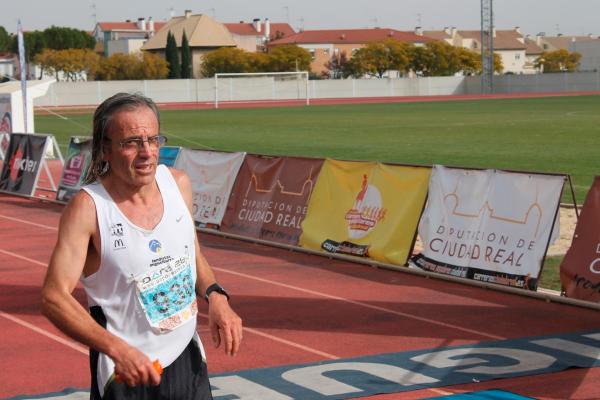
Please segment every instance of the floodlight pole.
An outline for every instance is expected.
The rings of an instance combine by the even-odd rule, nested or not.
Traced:
[[[482,93],[490,94],[494,92],[493,78],[494,76],[494,46],[493,42],[494,36],[493,9],[493,0],[481,0],[481,53],[482,75],[482,85],[481,89]]]

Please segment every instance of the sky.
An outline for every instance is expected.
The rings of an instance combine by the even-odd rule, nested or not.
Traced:
[[[437,30],[453,26],[459,29],[480,29],[480,0],[304,0],[300,1],[282,0],[208,0],[201,1],[177,0],[148,1],[141,0],[0,0],[4,5],[0,14],[0,25],[10,32],[16,32],[17,20],[21,20],[24,30],[42,30],[52,25],[65,26],[92,31],[96,22],[112,22],[152,17],[156,21],[166,21],[171,15],[180,16],[187,8],[195,14],[207,14],[222,22],[250,21],[254,18],[268,18],[273,22],[288,22],[295,29],[329,29],[378,27],[412,31],[417,25],[427,30]],[[497,29],[510,29],[519,26],[524,34],[534,35],[540,32],[553,36],[559,33],[570,35],[600,34],[600,0],[494,0],[494,23]]]

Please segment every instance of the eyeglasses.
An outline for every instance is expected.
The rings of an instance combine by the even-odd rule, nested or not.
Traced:
[[[158,148],[163,145],[167,142],[167,137],[163,135],[155,135],[145,139],[137,137],[126,139],[119,142],[120,147],[127,152],[141,151],[144,147],[144,143],[148,143],[149,147],[153,150]],[[107,139],[109,142],[110,140],[108,137]]]

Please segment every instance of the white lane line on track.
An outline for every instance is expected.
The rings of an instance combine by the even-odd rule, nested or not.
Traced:
[[[255,329],[244,327],[244,331],[245,330],[252,333],[287,345],[293,347],[303,350],[310,353],[316,354],[323,357],[331,359],[340,359],[337,356],[308,347],[295,342],[289,341],[285,339],[272,335],[265,333]],[[44,267],[47,267],[47,264],[22,256],[18,255],[18,254],[0,249],[0,253],[6,254]],[[0,315],[4,316],[10,319],[8,315],[3,313],[0,310]],[[198,314],[208,319],[208,315],[200,313]]]
[[[358,301],[331,295],[325,293],[302,288],[282,283],[253,276],[216,267],[213,267],[213,269],[228,273],[274,285],[280,286],[303,292],[344,302],[375,310],[392,314],[448,328],[470,333],[489,338],[499,340],[507,339],[504,337],[463,327],[456,325],[421,317],[411,314],[397,311],[387,308],[381,307]],[[25,220],[18,220],[22,222],[37,225],[39,225]],[[43,225],[45,227],[55,230],[57,229],[49,226]],[[20,258],[26,259],[25,257],[14,255]],[[10,219],[17,220],[11,217],[7,217]],[[5,217],[1,213],[0,217]]]
[[[75,342],[61,337],[49,332],[42,329],[19,318],[15,317],[0,310],[0,316],[12,321],[18,324],[34,331],[53,340],[84,354],[87,356],[89,353],[88,349],[80,345]]]
[[[244,327],[243,326],[243,330],[284,344],[293,347],[330,359],[335,360],[340,359],[340,357],[305,346],[298,343],[281,338],[252,328]],[[208,320],[208,315],[203,313],[197,313],[204,318]]]
[[[0,249],[0,253],[1,253],[17,258],[21,259],[40,266],[47,267],[48,264],[23,256],[20,255],[6,250]]]
[[[505,339],[504,337],[496,336],[473,330],[439,322],[405,313],[400,312],[352,300],[326,294],[285,284],[231,271],[225,270],[221,268],[213,267],[213,269],[268,283],[277,285],[317,295],[351,303],[357,305],[402,316],[436,324],[496,339]],[[317,355],[334,360],[340,357],[311,348],[252,328],[244,327],[243,329],[249,332]],[[0,315],[28,327],[41,334],[52,338],[87,355],[89,351],[73,342],[63,339],[48,332],[43,331],[36,327],[0,311]],[[18,222],[24,223],[54,231],[59,230],[55,227],[32,222],[7,216],[0,214],[0,217]],[[47,264],[7,251],[0,249],[0,252],[47,268]],[[433,388],[429,388],[430,391],[443,395],[449,395],[453,393]],[[203,317],[208,318],[208,315],[199,313]]]
[[[0,214],[0,218],[2,218],[13,221],[23,223],[34,226],[50,230],[57,231],[58,229],[57,227],[41,224],[36,223],[29,221]]]
[[[481,336],[498,340],[503,340],[507,338],[495,335],[480,331],[462,327],[457,325],[442,322],[427,318],[421,317],[415,315],[394,310],[388,308],[382,307],[359,301],[349,299],[303,288],[258,277],[213,266],[213,269],[222,272],[227,273],[245,278],[283,287],[294,290],[347,303],[375,310],[400,316],[444,327],[474,334]]]

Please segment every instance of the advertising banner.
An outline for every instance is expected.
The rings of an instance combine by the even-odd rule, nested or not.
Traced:
[[[306,214],[308,202],[323,163],[323,159],[316,159],[293,157],[274,157],[247,155],[241,168],[231,194],[221,229],[225,232],[286,244],[297,245],[301,230],[301,223]]]
[[[229,196],[240,167],[245,157],[245,153],[226,153],[198,150],[193,150],[182,148],[175,163],[175,168],[185,171],[190,176],[193,192],[193,209],[194,219],[198,227],[220,226],[226,209]]]
[[[10,138],[10,133],[12,133],[12,124],[11,103],[11,99],[10,95],[0,95],[0,159],[4,159],[7,152]]]
[[[560,270],[561,283],[567,296],[572,298],[594,302],[600,302],[600,184],[600,176],[596,176],[591,188],[588,193],[575,230],[572,244],[561,263]]]
[[[159,152],[159,158],[158,163],[163,164],[170,167],[174,167],[178,156],[182,147],[174,146],[161,146]]]
[[[323,165],[309,204],[307,216],[302,224],[303,231],[300,240],[300,245],[306,248],[371,258],[383,262],[403,265],[407,262],[415,235],[420,214],[423,208],[426,197],[430,169],[422,167],[395,166],[366,162],[346,162],[327,159]]]
[[[26,195],[33,195],[39,176],[47,143],[50,143],[48,136],[28,134],[14,133],[10,135],[10,141],[0,177],[0,190]]]
[[[425,270],[487,282],[535,290],[541,267],[553,228],[554,222],[558,223],[558,208],[564,182],[564,176],[533,175],[492,170],[480,170],[449,169],[442,166],[434,166],[430,181],[428,202],[419,225],[419,233],[423,242],[423,253],[413,258],[416,265]],[[558,225],[553,232],[558,233]]]
[[[92,153],[92,138],[71,137],[66,158],[59,185],[56,200],[66,202],[70,200],[72,196],[78,192],[83,184],[91,161]]]

